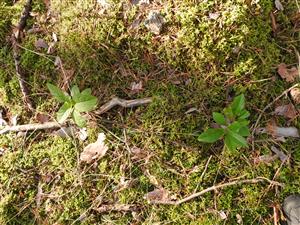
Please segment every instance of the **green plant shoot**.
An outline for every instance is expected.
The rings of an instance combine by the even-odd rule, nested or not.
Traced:
[[[247,118],[251,115],[245,108],[245,98],[243,94],[242,94],[234,98],[233,102],[227,107],[223,111],[223,113],[213,112],[213,118],[215,122],[219,125],[219,128],[210,128],[205,131],[198,136],[198,140],[202,142],[211,143],[215,142],[220,139],[224,139],[224,143],[226,147],[230,150],[234,150],[239,148],[248,146],[246,138],[251,134],[248,127],[249,122]]]
[[[60,108],[57,113],[57,120],[60,124],[64,122],[71,116],[74,122],[80,127],[84,127],[86,123],[85,118],[80,113],[88,112],[94,109],[97,105],[97,98],[91,94],[91,88],[86,89],[81,92],[76,84],[71,89],[71,96],[54,85],[47,83],[47,87],[54,98],[59,102],[64,104]]]

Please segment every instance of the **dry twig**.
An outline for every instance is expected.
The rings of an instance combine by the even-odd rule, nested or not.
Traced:
[[[100,107],[101,108],[94,113],[98,114],[102,114],[108,111],[112,108],[116,106],[121,106],[125,108],[130,108],[143,105],[146,104],[148,104],[152,102],[152,98],[147,98],[131,100],[126,100],[115,97],[107,103]]]
[[[40,130],[51,129],[59,128],[63,125],[56,122],[45,122],[47,123],[39,124],[41,123],[29,124],[22,125],[10,126],[4,127],[4,129],[0,130],[0,135],[3,134],[10,132],[23,132],[36,130]],[[113,98],[112,100],[100,107],[100,109],[95,113],[100,114],[102,114],[108,111],[115,106],[119,105],[126,108],[132,107],[136,107],[142,105],[150,103],[153,100],[150,98],[139,99],[131,100],[126,100],[118,98]]]
[[[105,213],[113,211],[120,212],[128,212],[137,211],[139,207],[137,205],[133,204],[109,204],[105,205],[101,205],[100,207],[94,208],[92,209],[100,213]]]
[[[258,178],[242,180],[238,180],[222,184],[216,185],[217,186],[212,186],[201,191],[193,194],[184,198],[180,200],[174,201],[156,201],[153,203],[158,204],[175,205],[179,205],[183,203],[187,202],[193,199],[201,196],[208,192],[215,191],[219,189],[222,189],[226,187],[231,186],[245,184],[253,184],[263,182],[267,182],[273,185],[282,186],[284,186],[283,185],[277,182],[269,180],[269,179],[262,177],[256,177]]]
[[[33,111],[34,109],[33,103],[29,97],[29,88],[28,88],[26,83],[24,71],[21,67],[21,58],[20,53],[19,44],[21,37],[21,35],[26,25],[27,20],[29,17],[31,9],[32,0],[27,0],[19,22],[16,28],[16,29],[11,36],[11,40],[13,49],[13,56],[15,65],[16,73],[19,83],[23,97],[23,100],[29,110]]]

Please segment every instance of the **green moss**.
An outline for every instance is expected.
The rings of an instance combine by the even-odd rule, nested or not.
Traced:
[[[45,32],[38,34],[26,34],[22,41],[21,60],[37,111],[53,116],[58,105],[50,96],[45,86],[46,82],[61,84],[64,75],[54,64],[55,56],[60,57],[66,70],[73,71],[68,81],[83,88],[90,87],[99,98],[100,105],[114,96],[130,99],[153,96],[152,104],[131,109],[114,108],[100,118],[90,115],[89,141],[81,142],[54,137],[47,132],[34,132],[24,138],[16,138],[15,134],[0,135],[0,148],[5,149],[5,154],[0,157],[0,224],[35,224],[40,220],[52,223],[69,224],[75,221],[79,224],[127,224],[132,223],[153,224],[157,222],[179,224],[236,224],[236,213],[242,216],[244,224],[272,222],[272,210],[269,206],[270,201],[282,201],[287,194],[299,192],[298,172],[300,157],[298,144],[290,140],[281,146],[292,154],[293,164],[282,166],[276,180],[286,185],[277,197],[272,190],[261,196],[269,184],[241,185],[225,188],[215,193],[209,193],[179,206],[150,205],[142,197],[156,187],[145,171],[149,172],[162,186],[171,192],[173,197],[179,199],[218,183],[224,183],[241,176],[250,179],[261,175],[272,180],[281,163],[277,160],[268,165],[253,163],[253,152],[247,149],[231,152],[224,151],[222,143],[202,144],[197,141],[196,136],[212,123],[212,112],[222,110],[234,95],[245,93],[252,123],[256,121],[258,112],[289,86],[283,81],[278,79],[265,81],[263,79],[276,76],[276,67],[281,61],[291,65],[296,62],[293,48],[299,41],[290,19],[298,9],[292,2],[283,2],[285,10],[275,15],[281,32],[273,34],[269,13],[274,10],[274,1],[264,0],[251,2],[239,0],[205,1],[184,0],[166,1],[158,8],[167,22],[161,35],[154,35],[142,24],[150,9],[131,5],[126,1],[112,1],[113,7],[102,13],[99,4],[92,0],[76,1],[65,1],[51,0],[52,20],[45,21],[40,18],[29,18],[27,30],[34,24],[43,28]],[[4,117],[19,114],[21,123],[35,120],[25,113],[18,81],[16,75],[10,45],[4,44],[0,51],[0,107],[6,110]],[[103,128],[108,137],[110,147],[105,157],[93,165],[78,164],[78,157],[84,146],[96,140],[98,132]],[[16,23],[23,6],[24,0],[12,6],[0,4],[0,40],[4,40],[10,31],[10,25]],[[115,212],[100,215],[92,209],[98,200],[105,204],[123,203],[140,205],[141,211],[135,214]],[[46,58],[32,51],[46,54],[46,50],[35,49],[34,43],[40,38],[52,42],[52,33],[57,34],[59,40],[55,46],[55,52]],[[130,150],[134,145],[151,155],[150,160],[133,160]],[[254,148],[260,154],[270,154],[270,143],[256,142]],[[34,2],[33,10],[44,17],[47,9],[41,2]],[[133,181],[131,186],[120,191],[116,191],[122,177]],[[130,91],[131,82],[143,81],[143,90],[138,93]],[[35,203],[39,184],[48,197],[42,198],[40,207]],[[142,20],[140,26],[134,30],[128,28],[137,18],[139,13]],[[227,220],[223,221],[218,213],[222,210],[227,214]],[[264,113],[261,125],[273,116]],[[209,18],[210,13],[219,13],[218,19]],[[203,172],[210,156],[212,156],[205,172]],[[192,108],[198,109],[191,113],[185,113]],[[299,126],[299,121],[294,121],[292,126]],[[285,120],[279,120],[285,127]],[[9,17],[12,10],[17,10]],[[262,135],[261,139],[269,138]]]

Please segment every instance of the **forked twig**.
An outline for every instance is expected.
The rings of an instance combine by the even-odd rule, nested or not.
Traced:
[[[116,106],[120,106],[125,108],[129,108],[138,106],[151,103],[152,102],[152,98],[147,98],[131,100],[126,100],[115,97],[116,98],[114,98],[102,106],[100,107],[101,108],[94,113],[98,114],[102,114],[108,111],[112,108]]]
[[[205,194],[206,193],[227,187],[236,185],[247,184],[254,184],[262,182],[267,182],[271,184],[279,186],[283,186],[283,185],[277,182],[269,180],[269,179],[262,177],[256,177],[258,178],[242,180],[238,180],[226,183],[213,186],[212,186],[201,191],[193,194],[182,199],[175,201],[155,201],[151,203],[158,204],[175,205],[179,205],[183,203],[187,202],[193,199],[201,196]]]
[[[29,110],[33,111],[34,109],[33,103],[29,97],[29,89],[27,86],[25,78],[24,72],[21,67],[21,60],[19,45],[18,41],[19,42],[21,38],[21,34],[23,31],[26,25],[27,19],[29,18],[31,9],[32,0],[27,0],[19,22],[16,28],[16,29],[11,36],[11,39],[13,51],[13,57],[15,65],[16,73],[19,83],[21,91],[23,96],[23,100]]]
[[[112,100],[100,107],[100,109],[95,113],[100,114],[102,114],[108,111],[115,106],[119,105],[125,108],[137,107],[138,106],[148,104],[152,101],[152,98],[148,98],[131,100],[126,100],[118,98],[113,98]],[[10,132],[22,132],[36,130],[52,129],[59,128],[64,124],[60,124],[57,122],[46,122],[46,123],[39,124],[41,123],[29,124],[22,125],[10,126],[4,127],[4,129],[0,130],[0,135],[3,134]]]

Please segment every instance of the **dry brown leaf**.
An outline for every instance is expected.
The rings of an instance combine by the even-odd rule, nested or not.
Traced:
[[[277,115],[283,116],[289,119],[295,119],[297,117],[298,113],[298,112],[295,108],[293,104],[289,103],[291,104],[283,105],[279,106],[275,108],[275,110],[274,114]]]
[[[266,132],[274,137],[292,137],[299,138],[300,136],[297,128],[293,127],[278,127],[275,122],[272,122],[272,121],[267,125],[266,130]]]
[[[281,11],[284,10],[282,3],[281,4],[280,0],[275,0],[275,5],[278,11],[279,10]]]
[[[277,158],[279,157],[276,155],[266,154],[268,155],[262,155],[254,158],[254,164],[258,164],[263,163],[268,164],[272,162]]]
[[[290,94],[295,103],[298,104],[300,103],[300,89],[298,88],[293,88],[290,92]]]
[[[163,188],[158,188],[160,189],[156,189],[151,192],[147,193],[144,197],[149,203],[165,203],[170,201],[171,200],[169,194],[169,192]]]
[[[107,151],[108,150],[108,146],[104,143],[105,139],[106,138],[104,133],[99,133],[97,141],[86,146],[83,151],[80,155],[80,161],[88,163],[90,163],[95,159],[99,159],[103,157]]]
[[[282,79],[284,79],[288,82],[294,82],[295,78],[297,78],[299,76],[299,72],[297,68],[295,67],[293,67],[289,69],[286,64],[282,63],[278,65],[278,70],[277,70],[279,75],[280,75]]]
[[[48,49],[48,44],[42,39],[38,39],[35,43],[35,47],[38,49]]]
[[[38,113],[35,115],[35,119],[40,123],[42,123],[49,122],[50,118],[48,115],[42,113]]]
[[[134,147],[130,149],[130,151],[132,154],[133,155],[132,160],[146,160],[147,162],[147,158],[148,160],[150,156],[147,151],[146,151],[142,149],[137,147]]]

